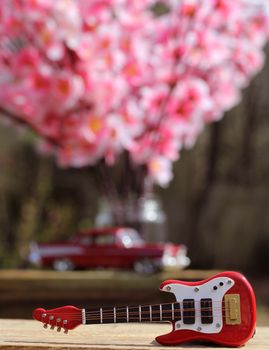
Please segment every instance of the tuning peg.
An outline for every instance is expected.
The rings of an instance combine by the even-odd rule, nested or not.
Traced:
[[[43,328],[47,329],[45,328],[48,328],[48,326],[49,325],[45,324],[44,323]]]
[[[65,329],[64,332],[66,334],[68,334],[68,329]]]
[[[50,329],[53,330],[54,330],[55,326],[54,328],[54,325],[51,325]]]
[[[61,326],[57,327],[57,332],[60,332],[61,331],[61,327],[59,327]]]

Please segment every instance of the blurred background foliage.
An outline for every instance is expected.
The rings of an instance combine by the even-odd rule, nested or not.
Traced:
[[[186,244],[189,249],[189,254],[194,268],[229,268],[260,272],[268,271],[269,263],[269,118],[269,63],[245,92],[242,103],[227,114],[221,122],[208,126],[193,149],[182,153],[180,161],[175,164],[173,181],[168,189],[156,189],[167,215],[167,240]],[[98,196],[91,169],[57,169],[53,159],[41,157],[35,149],[32,135],[16,130],[8,125],[0,124],[0,268],[23,266],[23,258],[31,240],[47,241],[67,238],[81,228],[92,227],[98,207]]]

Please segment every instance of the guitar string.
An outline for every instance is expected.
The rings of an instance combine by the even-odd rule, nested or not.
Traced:
[[[103,322],[105,320],[109,320],[108,324],[109,323],[114,324],[112,323],[136,323],[151,322],[155,323],[156,322],[166,322],[179,321],[183,318],[180,318],[174,317],[174,319],[171,318],[167,319],[155,319],[157,320],[151,319],[153,320],[147,319],[143,319],[142,317],[141,321],[137,319],[138,320],[130,320],[127,322],[127,320],[117,320],[117,322],[113,322],[113,317],[109,317],[111,318],[103,318]],[[53,325],[55,326],[59,325],[60,326],[62,321],[55,323],[56,322],[52,320],[47,322],[42,321],[42,323],[47,324],[51,326]],[[80,321],[81,324],[81,318],[78,319],[68,319],[70,322],[75,321]],[[89,319],[85,320],[90,322],[93,321],[101,320],[99,319]],[[194,319],[198,319],[203,317],[200,315],[196,315]],[[184,316],[184,319],[188,319],[192,317],[189,316]],[[218,314],[214,316],[220,316],[223,314]],[[163,317],[167,317],[169,316],[165,316]],[[67,327],[67,325],[64,326]]]
[[[173,303],[154,304],[148,305],[134,305],[126,306],[106,307],[102,307],[102,308],[104,312],[109,311],[114,312],[114,307],[116,310],[116,312],[122,311],[126,311],[127,306],[129,311],[134,308],[136,309],[140,307],[142,308],[147,307],[149,308],[150,307],[158,306],[158,308],[161,304],[162,306],[171,305],[178,305],[182,306],[182,302],[175,302]],[[61,312],[61,311],[56,312],[49,310],[45,310],[44,313],[49,314],[56,314],[69,315],[73,315],[74,313],[74,311]],[[86,310],[85,314],[94,313],[99,314],[100,312],[100,308],[97,308],[93,310]],[[193,311],[194,309],[197,310],[197,308],[186,308],[183,310]],[[222,302],[223,305],[225,302],[224,300],[217,300],[214,302]],[[199,303],[200,305],[200,301],[194,301],[194,303]],[[105,310],[105,308],[109,308],[112,310]],[[79,310],[82,311],[82,309]]]
[[[194,311],[201,311],[201,310],[205,311],[209,311],[219,309],[225,310],[225,307],[214,307],[206,306],[208,307],[195,308],[173,309],[176,311],[183,311],[187,312]],[[73,313],[51,312],[47,312],[44,314],[49,315],[66,315],[66,316],[70,315],[71,316],[75,314]],[[95,310],[93,311],[85,312],[86,315],[92,315],[90,316],[100,315],[100,310]],[[109,310],[104,310],[104,308],[102,308],[103,315],[108,314],[114,314],[114,312],[113,308]],[[124,310],[118,311],[120,310],[115,310],[116,314],[122,314],[126,313],[126,308],[122,309]],[[128,308],[129,313],[136,313],[140,311],[135,310],[133,311],[129,309]],[[171,309],[163,309],[162,312],[170,312],[173,310]],[[143,306],[141,306],[141,312],[150,312],[150,310],[142,310]],[[159,309],[157,310],[152,309],[152,312],[159,312]],[[79,311],[79,315],[81,315],[82,309],[80,313]]]
[[[118,313],[122,311],[125,312],[128,307],[129,312],[132,312],[132,309],[138,309],[139,307],[143,308],[147,307],[148,308],[156,306],[159,307],[160,305],[164,306],[169,305],[180,305],[181,309],[182,307],[182,303],[175,302],[175,303],[154,304],[152,305],[145,305],[127,306],[115,307],[115,312]],[[184,311],[189,311],[202,310],[200,309],[207,310],[212,310],[217,308],[218,307],[213,307],[207,306],[202,308],[192,307],[193,308],[188,307],[184,308]],[[70,315],[70,316],[74,315],[74,311],[64,312],[56,312],[48,310],[48,311],[43,312],[49,315],[55,314],[62,315]],[[92,310],[86,310],[85,313],[87,315],[100,315],[100,308]],[[105,310],[105,307],[102,307],[103,313],[114,313],[114,307],[106,307],[110,310]],[[165,311],[171,311],[169,310],[162,310]],[[225,307],[223,304],[222,307],[224,306]],[[82,313],[82,308],[81,311]]]
[[[193,308],[187,307],[185,308],[175,309],[175,311],[180,311],[181,309],[185,311],[185,312],[198,311],[210,311],[219,309],[226,310],[225,306],[214,307],[206,306],[204,307],[199,307]],[[47,315],[56,315],[73,316],[75,312],[51,312],[47,311],[49,312],[43,312]],[[92,316],[100,316],[100,309],[98,310],[87,311],[86,310],[85,315]],[[114,315],[114,308],[109,309],[111,310],[106,310],[102,308],[103,315]],[[122,308],[121,306],[120,310],[117,308],[115,308],[115,312],[117,315],[126,313],[126,311],[127,307]],[[137,308],[138,310],[139,306],[136,306],[132,307],[128,307],[128,309],[129,313],[138,313]],[[142,308],[146,308],[145,307],[149,308],[149,306],[141,306],[141,312],[145,312],[149,313],[151,309],[147,310],[142,310]],[[173,310],[171,309],[167,310],[163,309],[162,311],[165,312],[169,312]],[[159,312],[159,310],[153,310],[152,308],[152,312]],[[135,308],[136,310],[134,311],[131,310]],[[170,305],[168,304],[161,304],[164,305]],[[78,314],[81,316],[81,313]],[[81,311],[82,313],[82,308]]]
[[[103,318],[103,322],[104,320],[108,320],[111,321],[107,323],[128,323],[134,322],[138,323],[147,322],[162,322],[169,321],[167,322],[175,321],[179,321],[183,318],[176,317],[176,314],[175,316],[172,320],[172,317],[168,319],[154,319],[150,320],[149,318],[145,319],[142,317],[141,321],[137,319],[135,320],[130,320],[127,322],[127,320],[122,318],[122,319],[117,320],[117,322],[113,322],[113,317],[107,318]],[[53,322],[56,327],[59,323],[59,327],[62,321],[57,322],[49,320],[50,321],[46,322],[42,321],[42,323],[48,324],[51,326]],[[69,319],[67,320],[71,322],[76,321],[81,321],[81,318],[71,318],[73,319]],[[86,321],[98,321],[101,319],[93,318],[91,319],[89,318],[88,317]],[[184,316],[184,319],[194,318],[193,317],[189,316]],[[202,317],[201,315],[197,315],[196,317],[195,315],[195,319],[199,318],[203,318]],[[216,316],[220,316],[223,314],[219,314]],[[165,318],[169,316],[164,316]],[[208,316],[203,316],[206,317],[210,317]]]
[[[205,311],[203,312],[210,311],[215,311],[217,310],[228,311],[228,308],[222,307],[205,307],[203,308],[186,308],[182,310],[180,309],[174,309],[174,312],[182,312],[182,311],[186,312]],[[80,312],[77,316],[72,313],[73,314],[59,313],[46,313],[47,316],[56,316],[75,317],[73,316],[79,317],[77,318],[82,317],[81,313]],[[95,317],[100,318],[100,311],[98,312],[85,312],[85,316],[91,317]],[[107,317],[109,316],[113,317],[114,315],[114,311],[112,310],[103,310],[102,315]],[[126,315],[126,309],[121,311],[116,311],[115,314],[116,316],[125,315]],[[127,310],[129,311],[129,315],[139,314],[139,311],[133,311]],[[165,313],[172,312],[172,309],[166,310],[162,310],[163,315]],[[150,314],[150,310],[141,310],[141,313],[145,313]],[[161,312],[158,310],[152,310],[152,314],[156,314]]]
[[[192,319],[191,318],[213,317],[213,315],[204,315],[205,316],[200,315],[196,315],[192,316],[188,315],[181,317],[181,313],[180,315],[174,314],[174,318],[175,320],[179,320],[182,318]],[[153,318],[152,321],[165,321],[165,317],[170,319],[166,319],[167,321],[171,321],[172,319],[172,315],[163,314],[161,318],[159,314],[153,312],[152,316],[154,319],[154,316],[158,316],[158,319],[154,320]],[[127,320],[126,313],[125,315],[117,316],[116,320],[120,323],[120,321],[129,323],[127,321]],[[150,321],[149,317],[151,316],[148,314],[141,314],[141,321]],[[98,321],[102,324],[100,317],[92,317],[94,318],[87,317],[86,321]],[[129,322],[132,317],[138,319],[136,320],[131,320],[134,322],[139,322],[138,317],[139,319],[139,315],[135,314],[137,315],[129,315]],[[106,320],[110,320],[112,324],[113,323],[115,322],[111,321],[115,318],[112,316],[107,317],[103,316],[102,321]],[[82,319],[81,317],[73,318],[75,317],[71,318],[68,318],[69,321],[81,321]],[[218,316],[222,315],[222,313],[219,313]]]
[[[185,311],[190,312],[190,310],[193,311],[227,311],[227,309],[223,308],[204,308],[202,309],[185,309]],[[97,314],[99,315],[87,315],[87,319],[90,321],[97,320],[101,320],[100,313]],[[104,320],[110,320],[114,318],[114,313],[111,313],[107,314],[103,313],[102,318]],[[79,320],[83,319],[81,314],[79,315],[72,315],[66,318],[70,320]],[[211,317],[214,315],[184,315],[183,317],[185,318],[202,317]],[[127,318],[127,316],[126,312],[118,313],[116,315],[117,318]],[[67,316],[66,315],[59,313],[54,313],[52,314],[47,314],[47,316],[53,315],[56,317],[65,317]],[[168,313],[172,313],[172,310],[163,310],[162,315],[164,317],[170,317],[166,314]],[[139,313],[135,312],[129,312],[129,317],[136,316],[134,317],[139,317]],[[149,312],[145,310],[146,311],[141,311],[141,317],[146,316],[150,316]],[[161,311],[157,310],[156,311],[152,310],[152,315],[159,315],[160,319],[160,312]],[[179,312],[181,317],[181,310],[177,309],[178,310],[174,310],[174,314],[176,317]]]

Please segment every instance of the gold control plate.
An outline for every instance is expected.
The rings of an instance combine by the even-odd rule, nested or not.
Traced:
[[[225,304],[225,308],[226,324],[231,325],[237,325],[241,324],[241,316],[240,299],[240,295],[238,294],[226,294],[224,298]]]

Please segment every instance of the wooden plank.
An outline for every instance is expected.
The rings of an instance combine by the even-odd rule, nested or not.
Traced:
[[[146,350],[154,348],[158,350],[165,348],[160,346],[154,340],[156,336],[169,332],[172,327],[168,324],[126,324],[104,325],[81,326],[68,334],[58,333],[54,331],[43,329],[42,325],[36,321],[26,320],[3,320],[0,320],[0,349],[11,350],[29,350],[33,349],[38,350],[50,349],[51,350],[55,349],[59,350],[76,349],[78,350],[87,348],[93,350]],[[269,338],[269,328],[258,328],[255,337],[247,343],[243,350],[268,350]],[[200,345],[191,344],[187,346],[189,350],[196,350],[201,349]],[[187,349],[183,346],[169,347],[169,349]],[[206,349],[207,347],[201,347]]]

